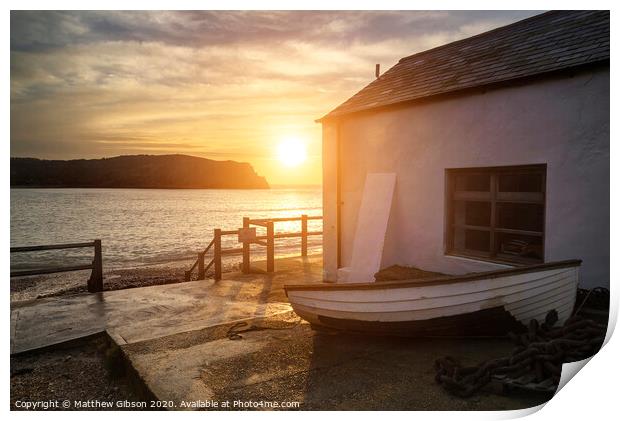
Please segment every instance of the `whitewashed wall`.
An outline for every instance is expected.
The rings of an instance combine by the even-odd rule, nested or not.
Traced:
[[[325,278],[336,280],[336,205],[336,154],[338,136],[341,142],[342,266],[347,266],[351,258],[351,246],[366,172],[397,172],[397,182],[386,239],[382,267],[394,264],[413,265],[424,269],[456,274],[494,269],[502,266],[474,260],[444,255],[445,168],[538,164],[547,163],[547,189],[545,261],[579,258],[583,260],[582,286],[609,286],[609,67],[564,77],[433,101],[375,113],[347,117],[339,122],[326,122],[323,129],[324,230]]]

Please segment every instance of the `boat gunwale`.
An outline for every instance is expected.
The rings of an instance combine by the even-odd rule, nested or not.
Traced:
[[[510,285],[498,286],[494,286],[483,290],[454,293],[448,295],[428,296],[422,297],[423,300],[450,297],[470,296],[477,293],[498,290],[522,285],[531,284],[533,280],[529,280],[524,282],[514,283]],[[352,303],[379,303],[377,302],[386,303],[408,302],[420,299],[420,298],[411,299],[413,298],[396,300],[382,301],[361,301],[357,300],[349,301],[340,301],[332,299],[320,298],[320,301],[325,302]],[[563,280],[564,279],[554,279],[556,280],[549,281],[535,287],[522,290],[520,292],[528,291],[531,289],[535,289],[548,286]],[[535,281],[548,280],[556,274],[538,278]],[[514,294],[516,293],[504,293],[499,296],[505,296]],[[312,299],[317,299],[316,297],[312,297]],[[308,297],[299,297],[302,298],[310,298]]]
[[[573,285],[564,285],[544,292],[538,295],[554,292],[550,296],[538,300],[538,296],[522,298],[508,303],[503,303],[504,307],[511,306],[525,301],[529,301],[536,298],[537,300],[531,302],[531,304],[538,303],[542,301],[547,301],[553,298],[560,296],[564,298],[571,296],[575,293]],[[463,302],[458,304],[450,304],[418,309],[396,310],[389,310],[367,311],[369,313],[387,313],[407,311],[422,311],[432,309],[446,308],[471,304],[488,302],[491,298],[484,298],[476,300]],[[377,302],[367,301],[369,302],[354,301],[344,302],[324,300],[317,300],[323,303],[327,302],[332,303],[357,304],[391,304],[399,302],[403,303],[417,301],[423,301],[424,299],[419,300],[405,300],[399,301]],[[315,309],[325,309],[337,311],[348,311],[350,310],[333,309],[323,306],[311,305],[296,301],[295,305],[302,305],[307,307],[311,307]],[[518,293],[501,294],[499,297],[504,298]],[[296,297],[305,300],[315,300],[317,299],[306,297]],[[517,310],[523,307],[524,303],[519,306],[509,311]],[[567,290],[559,293],[556,292],[563,288]],[[531,291],[531,290],[520,291],[522,292]],[[550,284],[545,284],[542,286],[547,286]],[[525,303],[525,306],[530,305]],[[538,287],[531,289],[537,289]]]
[[[394,289],[406,287],[421,287],[448,284],[466,282],[484,279],[492,279],[500,277],[516,275],[537,272],[544,270],[574,267],[579,267],[583,261],[579,259],[570,259],[561,261],[522,266],[506,269],[501,269],[484,272],[477,272],[461,275],[451,275],[418,279],[412,279],[378,282],[356,283],[333,283],[311,284],[295,284],[283,285],[288,297],[288,291],[352,290],[383,289]]]

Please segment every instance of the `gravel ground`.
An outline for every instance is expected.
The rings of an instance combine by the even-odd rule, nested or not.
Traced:
[[[11,410],[24,410],[23,403],[47,402],[48,409],[67,410],[78,410],[75,401],[88,402],[86,401],[112,402],[113,408],[96,408],[97,410],[106,409],[132,409],[125,406],[118,407],[116,402],[142,402],[127,383],[120,365],[112,352],[105,337],[101,336],[72,347],[38,352],[27,355],[11,357],[10,361],[11,377],[11,385],[10,394]],[[63,402],[69,400],[69,408],[63,408]]]

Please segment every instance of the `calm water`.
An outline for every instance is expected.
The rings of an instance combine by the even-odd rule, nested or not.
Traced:
[[[214,228],[235,229],[241,226],[243,216],[257,218],[308,215],[322,215],[320,188],[306,189],[236,190],[168,190],[134,189],[11,189],[11,246],[18,246],[89,241],[98,238],[102,239],[104,264],[108,268],[163,263],[192,258],[210,242]],[[52,265],[60,263],[79,264],[92,259],[92,249],[11,254],[11,265],[13,269]],[[299,254],[299,239],[276,240],[276,255]],[[276,232],[300,231],[300,222],[276,223]],[[320,236],[310,237],[309,252],[321,252]],[[236,236],[225,237],[223,247],[238,247]],[[321,230],[321,220],[309,222],[309,231]],[[264,256],[264,247],[254,246],[256,259]]]

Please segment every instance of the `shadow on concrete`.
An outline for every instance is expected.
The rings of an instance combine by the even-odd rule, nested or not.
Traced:
[[[502,338],[459,338],[455,339],[435,338],[409,338],[368,336],[341,334],[328,334],[315,332],[312,341],[312,346],[301,409],[312,410],[497,410],[526,408],[538,405],[549,399],[549,395],[536,395],[507,396],[484,394],[467,399],[457,398],[446,393],[435,381],[434,360],[442,356],[452,355],[469,364],[499,356],[510,350],[511,342]]]

